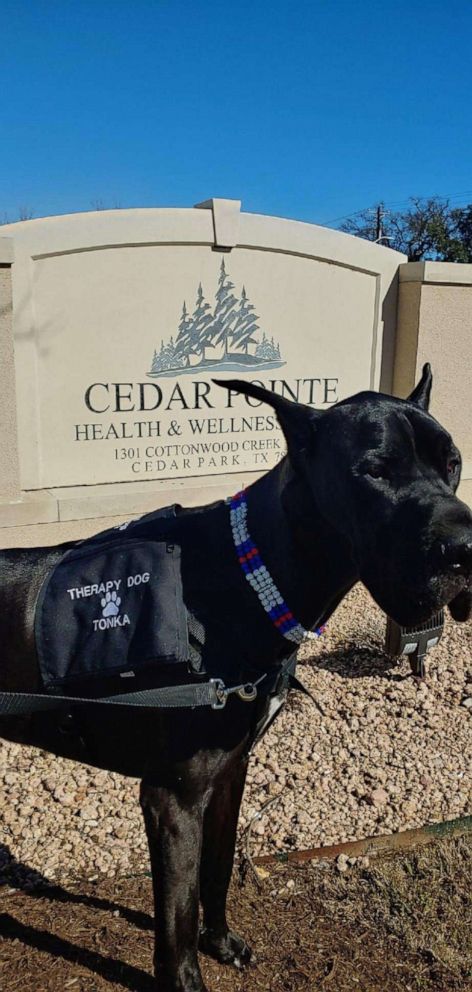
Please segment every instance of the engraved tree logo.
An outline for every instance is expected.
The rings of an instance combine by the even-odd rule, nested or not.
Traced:
[[[239,297],[235,292],[235,286],[228,273],[222,259],[213,308],[205,299],[201,282],[197,290],[195,306],[191,315],[184,300],[180,318],[176,331],[167,341],[161,340],[159,349],[155,349],[149,376],[154,377],[198,371],[246,371],[254,368],[258,370],[280,367],[285,364],[281,357],[279,344],[263,330],[260,336],[259,318],[243,284]]]

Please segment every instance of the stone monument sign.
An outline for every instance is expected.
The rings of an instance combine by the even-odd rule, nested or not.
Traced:
[[[21,489],[29,490],[180,479],[204,480],[218,475],[242,477],[269,469],[284,453],[283,439],[271,408],[216,386],[214,379],[246,378],[290,398],[322,408],[360,389],[390,387],[396,292],[391,289],[402,257],[390,250],[312,225],[241,213],[239,201],[212,200],[190,210],[123,210],[50,218],[7,226],[2,233],[13,238],[13,316]]]

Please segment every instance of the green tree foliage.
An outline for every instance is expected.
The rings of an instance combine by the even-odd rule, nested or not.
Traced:
[[[374,208],[363,211],[346,220],[341,226],[341,230],[365,239],[379,242],[407,255],[410,261],[431,260],[462,262],[472,262],[472,203],[465,207],[451,208],[448,201],[438,197],[426,198],[411,197],[408,209],[396,212],[381,209],[379,222],[379,209]]]
[[[464,208],[456,208],[451,211],[451,227],[449,240],[445,248],[443,260],[455,262],[472,263],[472,204]]]

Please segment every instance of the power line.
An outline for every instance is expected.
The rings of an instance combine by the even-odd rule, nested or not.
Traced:
[[[394,201],[382,201],[382,207],[395,208],[406,207],[410,204],[412,199],[428,199],[437,198],[443,200],[453,200],[460,199],[464,197],[472,196],[472,190],[466,190],[466,191],[451,193],[422,195],[413,197],[406,199]],[[369,206],[333,219],[318,222],[322,226],[328,226],[343,220],[351,219],[363,214],[370,209],[374,209],[370,203]]]
[[[423,200],[432,199],[448,200],[448,201],[469,196],[472,196],[472,189],[455,193],[434,194],[422,195],[410,197],[406,200],[392,201],[388,201],[388,207],[395,207],[408,206],[413,199]]]
[[[370,207],[366,207],[354,212],[337,217],[326,221],[317,222],[322,226],[328,226],[328,225],[345,219],[352,218],[364,213],[368,209],[370,209],[371,205],[368,206]]]

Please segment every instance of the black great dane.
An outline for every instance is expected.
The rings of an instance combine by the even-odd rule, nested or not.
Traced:
[[[248,382],[227,380],[218,384],[265,402],[274,407],[287,444],[287,457],[247,490],[245,523],[268,575],[296,620],[306,630],[325,622],[354,583],[361,579],[381,608],[400,624],[410,626],[424,621],[447,603],[455,621],[467,620],[472,606],[472,513],[455,495],[460,476],[461,457],[448,432],[428,413],[432,374],[426,365],[419,383],[407,400],[363,391],[322,412],[289,401]],[[3,736],[141,778],[141,802],[149,844],[155,899],[155,973],[158,992],[205,992],[197,956],[198,949],[225,963],[243,964],[251,955],[245,941],[228,927],[225,908],[249,750],[272,699],[261,691],[252,703],[231,695],[224,709],[117,711],[98,707],[73,707],[72,712],[3,718]],[[295,646],[270,616],[271,602],[243,572],[234,544],[247,535],[231,522],[229,505],[222,501],[195,509],[181,509],[173,523],[173,535],[181,548],[184,601],[204,632],[200,648],[206,677],[222,677],[229,686],[277,673]],[[0,552],[0,689],[26,692],[41,691],[33,635],[34,605],[44,577],[69,546]],[[272,679],[273,697],[282,691]]]

